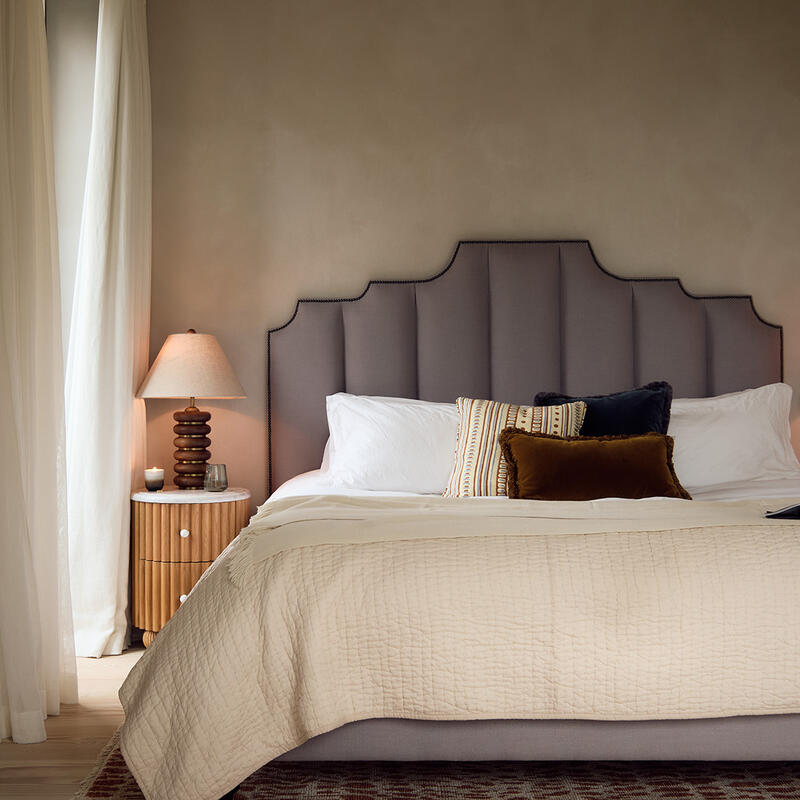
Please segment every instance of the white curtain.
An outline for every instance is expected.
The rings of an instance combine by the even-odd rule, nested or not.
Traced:
[[[50,104],[43,9],[41,0],[1,0],[0,5],[0,314],[0,589],[0,738],[11,736],[19,743],[45,740],[44,716],[58,713],[60,702],[78,702],[70,609],[66,533],[63,368]]]
[[[135,399],[135,392],[147,370],[149,325],[151,217],[151,120],[145,0],[100,0],[92,123],[67,360],[67,480],[69,523],[69,550],[76,652],[81,657],[120,653],[126,645],[128,585],[130,490],[142,482],[145,450],[144,401]]]

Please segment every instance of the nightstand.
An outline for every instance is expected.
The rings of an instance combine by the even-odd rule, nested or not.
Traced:
[[[131,596],[132,624],[144,631],[143,641],[146,648],[184,600],[202,574],[248,522],[250,514],[250,492],[244,489],[230,488],[221,492],[182,490],[170,487],[158,492],[139,491],[132,494],[131,575]]]

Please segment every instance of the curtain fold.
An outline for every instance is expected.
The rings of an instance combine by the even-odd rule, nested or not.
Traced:
[[[100,0],[92,123],[66,369],[67,425],[67,482],[70,537],[69,547],[76,654],[95,657],[120,653],[126,644],[128,586],[130,490],[141,481],[145,452],[145,416],[143,400],[135,400],[135,392],[147,371],[149,326],[151,217],[151,119],[145,0]]]
[[[63,371],[51,116],[42,0],[19,0],[0,3],[0,310],[2,317],[0,324],[0,738],[11,736],[16,742],[27,743],[45,740],[44,717],[58,713],[60,702],[78,702],[67,567]]]

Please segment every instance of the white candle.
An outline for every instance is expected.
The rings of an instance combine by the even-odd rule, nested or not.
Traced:
[[[162,489],[164,484],[164,469],[162,468],[153,467],[145,470],[145,483],[146,487],[149,491],[153,491]]]

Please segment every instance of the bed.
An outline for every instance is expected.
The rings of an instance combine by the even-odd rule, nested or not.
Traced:
[[[507,501],[390,496],[326,488],[318,473],[328,435],[324,398],[338,392],[452,403],[460,395],[527,403],[545,386],[575,395],[613,392],[656,380],[669,380],[678,398],[705,397],[779,382],[782,378],[782,330],[759,319],[748,297],[693,298],[674,280],[622,280],[601,269],[588,242],[461,242],[446,270],[426,281],[376,282],[351,301],[300,301],[290,322],[268,334],[268,481],[272,496],[240,538],[216,561],[120,690],[126,713],[122,752],[148,798],[215,800],[267,760],[800,759],[800,600],[796,583],[800,543],[797,523],[762,520],[771,498],[800,499],[800,477],[714,487],[692,505],[680,499],[585,507],[538,506],[535,514]],[[629,646],[644,659],[629,676],[607,635],[621,615],[607,602],[589,615],[569,601],[588,584],[593,596],[616,597],[638,611]],[[664,612],[663,597],[641,607],[642,585],[617,565],[677,563],[689,551],[691,563],[672,570],[675,613]],[[509,631],[517,602],[550,614],[539,655],[513,651],[522,633]],[[448,610],[422,638],[424,649],[398,619],[419,621],[442,607]],[[495,588],[467,613],[472,591],[463,581],[482,570]],[[450,653],[435,645],[472,619],[478,627]],[[550,573],[548,596],[538,595],[525,575]],[[551,684],[529,692],[519,665]],[[710,635],[691,615],[711,621],[724,635]],[[731,608],[752,627],[740,628],[726,616]],[[480,618],[484,612],[502,623],[498,632]],[[519,596],[496,590],[506,582]]]

